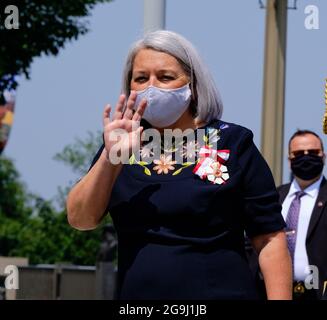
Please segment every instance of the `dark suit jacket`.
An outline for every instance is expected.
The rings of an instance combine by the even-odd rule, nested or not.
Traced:
[[[308,229],[306,240],[306,246],[309,264],[317,266],[319,271],[319,290],[317,290],[317,296],[320,300],[324,287],[324,281],[327,281],[327,182],[325,178],[323,178],[319,191],[318,195],[311,217]],[[291,183],[280,186],[277,190],[278,190],[280,197],[280,203],[283,203],[289,191]]]
[[[319,271],[319,290],[316,290],[317,295],[317,299],[322,299],[327,300],[327,288],[323,295],[324,286],[324,282],[327,281],[327,182],[325,178],[323,178],[315,205],[311,216],[306,239],[306,246],[309,264],[317,266]],[[266,299],[265,287],[260,271],[258,261],[258,257],[247,238],[246,245],[246,251],[250,267],[255,277],[257,286],[258,293],[262,299]],[[280,196],[280,203],[283,203],[289,191],[291,183],[280,186],[277,189]]]

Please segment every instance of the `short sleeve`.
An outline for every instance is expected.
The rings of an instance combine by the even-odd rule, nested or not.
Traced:
[[[253,142],[253,135],[250,130],[246,130],[244,137],[240,144],[239,153],[239,164],[242,169],[242,189],[245,206],[244,215],[244,225],[247,236],[251,238],[261,234],[265,234],[282,230],[286,226],[281,213],[282,206],[279,202],[279,196],[275,186],[273,177],[269,167],[265,160]]]
[[[100,157],[102,152],[104,148],[104,144],[102,144],[102,145],[99,149],[94,157],[88,170],[88,173],[91,169],[95,164]]]
[[[91,169],[96,163],[100,157],[104,148],[104,142],[99,149],[94,157],[88,170],[88,173]],[[103,218],[109,211],[109,204],[108,204],[102,216]]]

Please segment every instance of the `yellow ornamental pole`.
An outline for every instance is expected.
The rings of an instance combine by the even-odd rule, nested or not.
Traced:
[[[325,112],[323,122],[323,131],[326,135],[327,133],[327,79],[326,77],[325,92]]]
[[[15,102],[15,98],[16,94],[14,90],[5,90],[3,94],[3,101],[0,100],[0,156],[3,151],[8,141],[10,132],[13,124],[14,116]]]

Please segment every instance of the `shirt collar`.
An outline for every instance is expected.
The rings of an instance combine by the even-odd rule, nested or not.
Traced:
[[[319,191],[319,188],[323,178],[322,174],[321,177],[315,182],[303,190],[306,194],[313,198],[316,197]],[[293,196],[296,192],[301,191],[301,189],[296,179],[293,179],[292,183],[291,184],[289,192],[289,196]]]

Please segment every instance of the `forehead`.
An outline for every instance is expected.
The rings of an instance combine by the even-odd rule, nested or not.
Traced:
[[[141,49],[136,55],[133,62],[133,71],[148,69],[172,69],[178,71],[183,71],[182,67],[176,58],[169,54],[151,49]]]
[[[297,136],[291,141],[290,146],[290,151],[300,150],[311,149],[320,149],[321,147],[321,143],[319,139],[315,136],[311,134],[304,134],[306,135]]]

